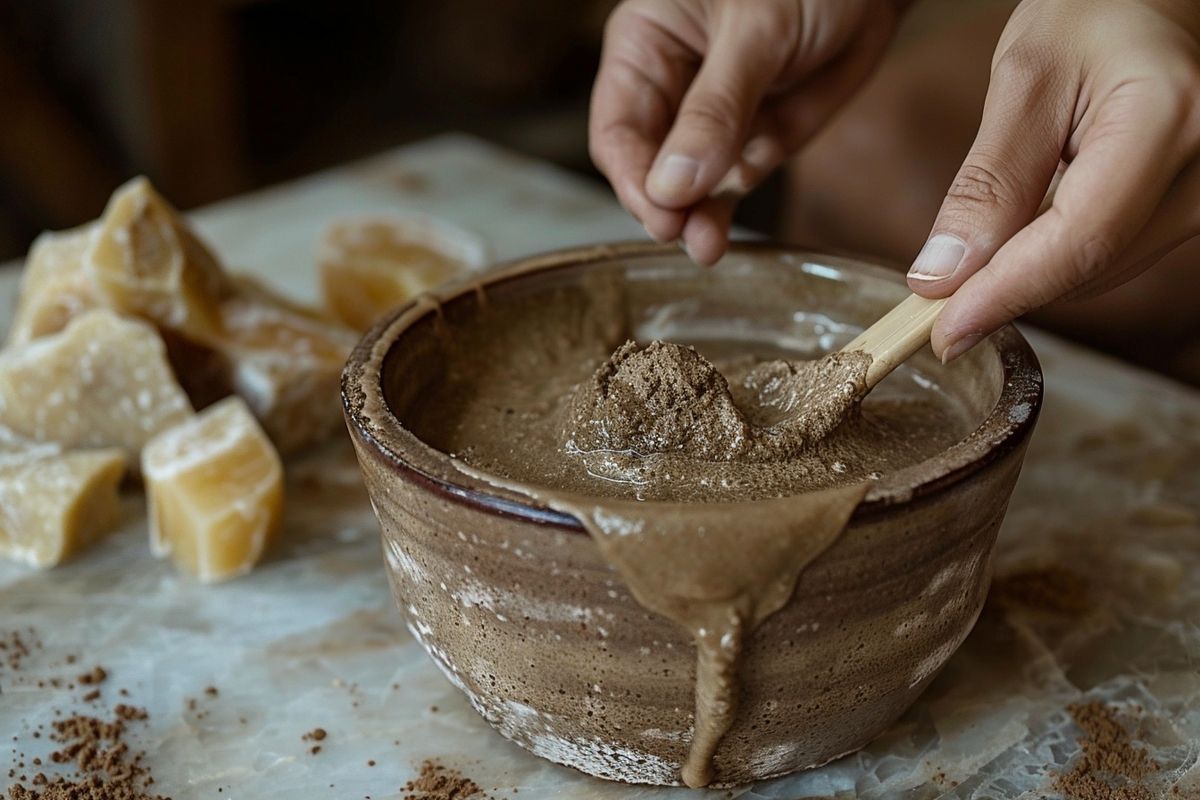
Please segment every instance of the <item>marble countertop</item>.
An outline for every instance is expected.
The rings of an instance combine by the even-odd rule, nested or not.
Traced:
[[[929,690],[901,721],[865,750],[817,770],[729,792],[642,788],[606,783],[536,758],[491,732],[409,636],[388,592],[376,531],[348,446],[338,444],[289,466],[289,502],[282,545],[251,576],[212,588],[196,585],[149,555],[141,498],[130,496],[119,532],[68,565],[44,573],[0,561],[0,634],[32,628],[40,644],[17,672],[0,665],[0,765],[51,750],[30,732],[55,714],[88,709],[75,691],[48,683],[99,664],[109,672],[99,709],[121,700],[147,707],[151,718],[130,735],[153,769],[157,790],[174,798],[399,798],[422,760],[432,758],[463,772],[496,798],[597,798],[1024,798],[1055,796],[1050,782],[1080,751],[1068,704],[1095,699],[1113,702],[1137,717],[1136,736],[1157,764],[1156,785],[1200,795],[1200,393],[1034,331],[1030,333],[1046,372],[1046,405],[998,543],[994,594],[971,636]],[[499,259],[574,244],[645,236],[601,187],[467,138],[447,136],[213,206],[192,217],[227,263],[260,276],[299,299],[316,299],[315,241],[326,224],[339,216],[421,209],[481,233]],[[16,269],[0,269],[0,325],[6,326],[17,284]],[[316,726],[329,732],[317,756],[300,737]]]

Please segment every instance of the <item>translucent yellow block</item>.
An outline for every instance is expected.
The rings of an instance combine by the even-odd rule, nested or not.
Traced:
[[[22,436],[42,442],[57,442],[67,449],[114,447],[122,449],[133,466],[144,444],[157,433],[185,421],[194,414],[190,402],[173,375],[162,340],[154,328],[142,322],[125,318],[106,310],[96,308],[72,319],[61,332],[0,351],[0,423]]]
[[[219,333],[219,302],[233,291],[232,285],[214,256],[195,235],[175,209],[157,193],[145,178],[138,177],[120,187],[110,199],[84,258],[85,269],[106,306],[123,313],[145,318],[194,340],[205,340]]]
[[[28,441],[0,427],[0,555],[41,568],[55,566],[83,549],[110,529],[118,514],[118,488],[125,471],[125,454],[118,449],[63,452],[58,445]]]
[[[223,338],[215,347],[227,363],[230,388],[245,400],[281,452],[291,453],[309,444],[326,439],[343,427],[339,385],[342,369],[357,340],[357,334],[342,325],[322,319],[313,312],[288,304],[273,302],[259,294],[243,291],[222,305]]]
[[[327,231],[319,249],[318,257],[324,303],[337,318],[358,331],[365,330],[387,313],[419,294],[483,265],[486,259],[486,248],[477,237],[434,219],[419,217],[401,217],[394,219],[365,219],[335,223]]]
[[[226,580],[251,571],[280,527],[283,498],[283,473],[279,456],[243,400],[232,396],[210,407],[191,420],[154,438],[143,451],[142,468],[149,506],[151,549],[159,557],[170,555],[178,568],[206,583]]]
[[[9,335],[8,344],[19,344],[62,330],[73,317],[100,304],[97,294],[83,268],[83,257],[89,245],[93,225],[69,231],[44,233],[37,238],[31,248],[24,267],[18,303]]]
[[[325,315],[287,299],[251,279],[228,275],[179,214],[141,177],[122,186],[113,195],[101,220],[86,230],[44,235],[29,257],[13,338],[22,343],[62,330],[73,317],[96,306],[154,324],[167,345],[169,359],[179,383],[199,407],[233,393],[242,395],[282,452],[291,452],[328,437],[343,428],[338,386],[341,370],[358,337],[355,332]]]

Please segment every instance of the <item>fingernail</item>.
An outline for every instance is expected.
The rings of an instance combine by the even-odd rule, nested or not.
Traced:
[[[978,333],[969,333],[954,341],[943,350],[942,357],[942,363],[946,364],[954,360],[972,348],[982,340],[984,334]]]
[[[654,241],[658,243],[665,243],[666,240],[662,239],[653,232],[648,225],[643,224],[644,229],[648,236]]]
[[[908,275],[921,280],[938,280],[950,276],[961,262],[965,253],[966,245],[962,240],[955,236],[947,234],[937,234],[928,240],[914,261]]]
[[[699,162],[691,157],[675,154],[671,154],[659,160],[651,172],[648,181],[648,189],[656,193],[666,195],[673,195],[680,194],[689,190],[695,182],[699,169]]]

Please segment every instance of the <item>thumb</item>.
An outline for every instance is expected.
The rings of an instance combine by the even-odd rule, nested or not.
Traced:
[[[715,32],[701,69],[684,97],[673,124],[660,149],[646,182],[646,193],[653,202],[665,208],[685,208],[708,196],[739,158],[757,110],[769,85],[780,73],[789,55],[788,43],[798,40],[799,15],[788,11],[789,5],[761,3],[743,9],[734,4],[718,4]]]
[[[1070,124],[1069,105],[1057,102],[1053,84],[1042,77],[1046,71],[1009,51],[994,68],[977,137],[947,193],[929,237],[908,272],[908,283],[913,292],[929,298],[947,297],[991,260],[1003,244],[1032,220],[1056,172]]]

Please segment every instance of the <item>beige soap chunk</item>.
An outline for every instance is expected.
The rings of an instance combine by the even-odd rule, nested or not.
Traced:
[[[259,290],[252,291],[244,289],[221,305],[224,336],[215,348],[227,362],[229,387],[244,399],[281,451],[287,454],[332,435],[343,427],[339,385],[342,370],[358,336],[340,324],[330,322],[309,311],[284,302],[276,302]]]
[[[233,396],[213,405],[188,422],[164,432],[148,444],[143,452],[142,469],[149,505],[151,546],[156,556],[170,555],[178,568],[206,583],[229,579],[252,570],[279,529],[283,498],[283,472],[278,454],[243,401]]]
[[[250,279],[229,275],[176,211],[141,177],[116,190],[99,222],[87,229],[43,236],[30,256],[12,341],[24,343],[60,330],[74,317],[95,306],[155,324],[167,347],[167,355],[178,381],[198,407],[234,393],[243,397],[282,452],[291,452],[328,437],[343,428],[339,389],[340,372],[358,337],[353,330],[316,311],[289,300]],[[44,425],[30,435],[45,435]]]
[[[68,231],[42,233],[32,246],[23,271],[19,299],[9,337],[9,344],[21,344],[38,337],[58,332],[75,316],[100,304],[98,295],[83,267],[83,257],[89,245],[93,226]]]
[[[339,222],[329,227],[320,246],[318,256],[324,302],[336,317],[356,330],[364,331],[387,313],[419,294],[463,274],[471,267],[480,266],[485,256],[484,247],[467,234],[425,221],[400,218],[395,220],[373,219]]]
[[[66,449],[117,447],[125,452],[130,464],[135,464],[142,447],[152,436],[193,416],[189,400],[174,378],[161,338],[150,325],[124,317],[99,308],[75,317],[61,332],[0,351],[0,424],[29,439],[59,443]]]
[[[105,305],[120,312],[145,318],[194,340],[207,340],[219,334],[219,302],[234,290],[215,257],[190,229],[178,212],[157,193],[145,178],[138,177],[120,187],[110,199],[84,257],[84,267]]]
[[[57,565],[108,532],[118,515],[118,488],[125,471],[125,455],[120,449],[110,449],[64,452],[59,445],[29,441],[0,427],[0,555],[41,568]]]

